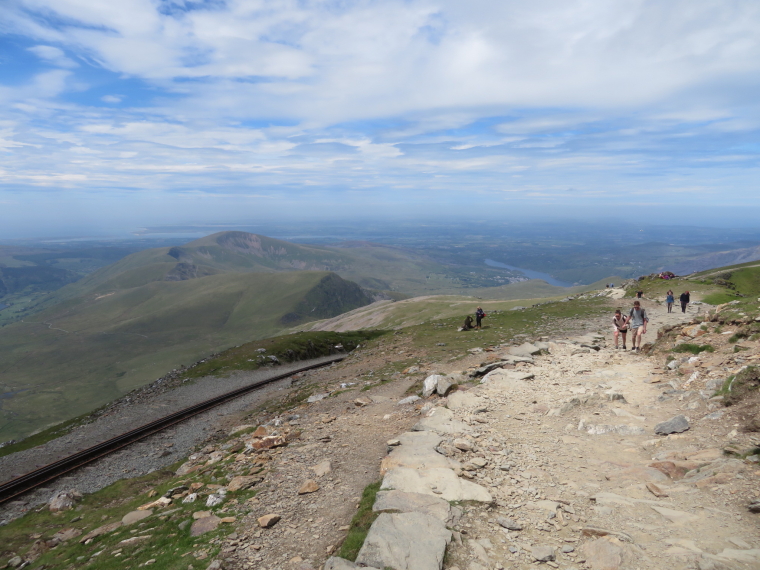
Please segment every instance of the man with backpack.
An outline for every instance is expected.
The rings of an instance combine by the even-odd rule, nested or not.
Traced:
[[[626,322],[629,328],[631,334],[632,350],[639,353],[643,336],[646,332],[647,325],[649,320],[645,309],[642,308],[640,302],[636,300],[633,307],[630,312]]]
[[[481,329],[481,324],[482,320],[486,315],[484,311],[483,311],[481,307],[477,307],[476,314],[475,312],[476,320],[476,329]]]

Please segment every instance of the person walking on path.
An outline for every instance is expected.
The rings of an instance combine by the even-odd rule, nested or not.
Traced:
[[[690,301],[690,295],[689,291],[686,291],[681,294],[679,299],[681,304],[682,312],[683,313],[685,313],[688,305]]]
[[[674,303],[674,294],[672,290],[668,290],[666,294],[667,313],[671,313],[672,311],[672,307]]]
[[[646,334],[647,325],[649,320],[645,309],[641,308],[640,302],[636,300],[633,307],[630,312],[626,322],[631,333],[632,347],[632,351],[640,352],[641,344],[643,335]]]
[[[626,318],[622,316],[620,308],[615,311],[613,319],[613,331],[615,343],[615,349],[618,349],[618,342],[619,336],[622,336],[622,346],[623,350],[626,350],[626,336],[628,331],[628,327],[626,322]]]
[[[484,312],[481,307],[477,307],[476,314],[475,312],[476,320],[476,329],[481,329],[482,318],[486,316]]]

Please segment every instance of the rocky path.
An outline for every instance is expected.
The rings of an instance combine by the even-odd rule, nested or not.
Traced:
[[[758,498],[758,464],[724,455],[726,446],[751,447],[758,442],[720,423],[722,405],[710,399],[715,390],[661,367],[658,359],[612,349],[605,339],[594,334],[546,343],[547,352],[516,363],[509,350],[491,355],[490,361],[511,362],[486,374],[480,386],[455,392],[435,404],[413,430],[389,442],[393,449],[382,464],[383,484],[375,509],[382,512],[357,559],[358,564],[375,568],[473,570],[534,567],[541,563],[553,568],[605,570],[760,568],[760,520],[746,509],[748,503]],[[694,315],[668,314],[650,305],[651,320],[672,325]],[[325,568],[354,568],[350,563],[331,558]],[[525,349],[510,351],[525,357]],[[451,510],[448,502],[463,503]],[[714,376],[726,377],[722,368]],[[710,370],[703,371],[708,383]]]
[[[760,517],[746,508],[760,499],[758,455],[742,453],[760,445],[756,432],[745,432],[738,408],[725,408],[713,395],[724,379],[747,364],[760,364],[758,341],[727,342],[737,326],[685,323],[702,316],[700,305],[691,306],[688,313],[666,313],[660,304],[644,300],[652,321],[645,342],[654,342],[660,327],[676,327],[654,350],[637,353],[612,348],[611,317],[576,323],[574,337],[545,337],[521,346],[480,347],[475,332],[467,356],[437,362],[404,335],[390,335],[356,352],[339,365],[315,371],[293,384],[315,391],[310,400],[284,407],[229,410],[208,425],[218,436],[192,454],[166,484],[173,486],[169,496],[142,524],[196,537],[192,550],[178,554],[194,568],[276,570],[344,570],[358,567],[403,570],[489,570],[543,568],[606,570],[744,570],[760,568]],[[132,530],[117,520],[107,537],[94,539],[78,560],[112,560],[114,567],[151,556],[151,560],[171,560],[164,547],[147,543],[124,559],[120,539]],[[382,480],[373,509],[379,514],[354,562],[335,557],[367,485]],[[715,345],[715,353],[679,354],[666,366],[669,349],[682,341]],[[401,373],[382,370],[395,359],[416,363]],[[76,527],[87,536],[116,515]],[[408,395],[422,378],[426,380],[422,398]],[[164,441],[146,453],[163,456]],[[34,559],[20,548],[18,561]]]

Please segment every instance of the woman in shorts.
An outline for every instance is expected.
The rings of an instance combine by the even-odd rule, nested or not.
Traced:
[[[621,312],[618,308],[615,312],[613,319],[613,325],[615,345],[615,349],[618,349],[618,342],[619,336],[622,336],[623,349],[626,350],[626,337],[628,330],[628,326],[626,320],[626,318],[622,316]]]

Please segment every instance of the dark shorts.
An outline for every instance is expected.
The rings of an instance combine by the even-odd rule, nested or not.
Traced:
[[[624,328],[626,329],[617,329],[617,332],[622,333],[624,334],[628,332],[628,328]]]

